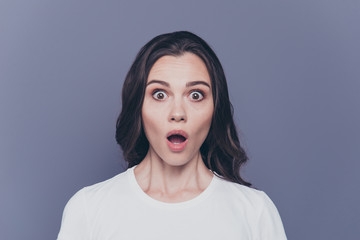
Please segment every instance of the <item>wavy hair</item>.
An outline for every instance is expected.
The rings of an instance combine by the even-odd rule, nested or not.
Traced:
[[[243,185],[250,186],[251,184],[240,177],[240,167],[249,159],[241,146],[233,119],[233,108],[230,102],[228,92],[226,78],[221,64],[215,53],[205,41],[198,36],[188,31],[178,31],[157,36],[143,46],[137,55],[125,79],[122,91],[122,109],[116,124],[116,141],[122,148],[124,157],[127,162],[129,167],[139,164],[147,154],[149,147],[149,143],[146,137],[143,129],[141,112],[148,75],[154,63],[160,58],[167,55],[174,56],[180,56],[187,52],[195,54],[202,59],[206,66],[211,80],[214,106],[214,111],[211,126],[208,135],[205,140],[200,149],[201,155],[206,167],[219,176],[229,181],[238,183]]]

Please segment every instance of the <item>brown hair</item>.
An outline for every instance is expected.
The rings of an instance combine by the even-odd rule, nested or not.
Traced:
[[[211,126],[208,135],[200,149],[202,158],[206,166],[216,174],[227,180],[248,186],[252,185],[240,177],[240,168],[248,159],[244,149],[241,147],[233,119],[233,108],[229,99],[227,85],[225,75],[221,64],[215,53],[203,39],[192,33],[185,31],[181,31],[159,35],[154,38],[141,48],[134,61],[125,79],[122,91],[122,110],[117,120],[116,129],[116,139],[123,151],[124,157],[127,162],[129,167],[139,164],[145,157],[149,148],[149,143],[145,135],[142,123],[141,111],[144,97],[147,79],[149,73],[154,63],[160,58],[167,55],[175,56],[179,56],[187,52],[193,53],[203,60],[208,70],[212,85],[212,90],[214,105],[214,110]]]

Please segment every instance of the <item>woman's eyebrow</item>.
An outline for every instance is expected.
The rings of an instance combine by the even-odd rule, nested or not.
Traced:
[[[197,85],[204,85],[210,88],[210,86],[207,82],[203,81],[191,81],[193,82],[188,82],[186,83],[186,87],[189,87]],[[152,80],[148,82],[147,85],[148,87],[148,85],[157,83],[163,85],[167,87],[170,87],[170,84],[164,81],[158,80]]]
[[[204,85],[210,88],[210,86],[207,82],[203,81],[191,81],[193,82],[188,82],[186,83],[186,87],[189,87],[201,84],[202,85]]]
[[[169,83],[165,82],[166,81],[156,80],[152,80],[148,82],[147,85],[147,86],[151,84],[157,83],[163,85],[167,87],[170,87]]]

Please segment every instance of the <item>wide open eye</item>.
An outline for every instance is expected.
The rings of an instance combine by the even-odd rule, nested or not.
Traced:
[[[155,90],[152,95],[156,100],[165,100],[163,99],[167,98],[167,93],[166,95],[165,91],[161,90]]]
[[[190,96],[191,99],[195,101],[201,101],[204,97],[204,95],[201,91],[197,90],[192,92],[191,92],[189,96]]]

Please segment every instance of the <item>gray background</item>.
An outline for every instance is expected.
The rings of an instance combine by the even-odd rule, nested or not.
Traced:
[[[59,230],[62,212],[67,201],[79,188],[107,179],[124,170],[122,155],[114,139],[115,122],[120,109],[120,96],[123,79],[140,47],[155,35],[176,30],[190,30],[204,38],[215,50],[223,64],[227,77],[236,120],[242,141],[251,159],[243,173],[256,187],[268,193],[278,207],[289,239],[358,239],[360,235],[359,183],[360,129],[360,72],[359,68],[360,46],[360,2],[356,0],[316,0],[282,1],[278,0],[216,1],[104,1],[89,1],[1,0],[0,6],[0,239],[55,239]]]

